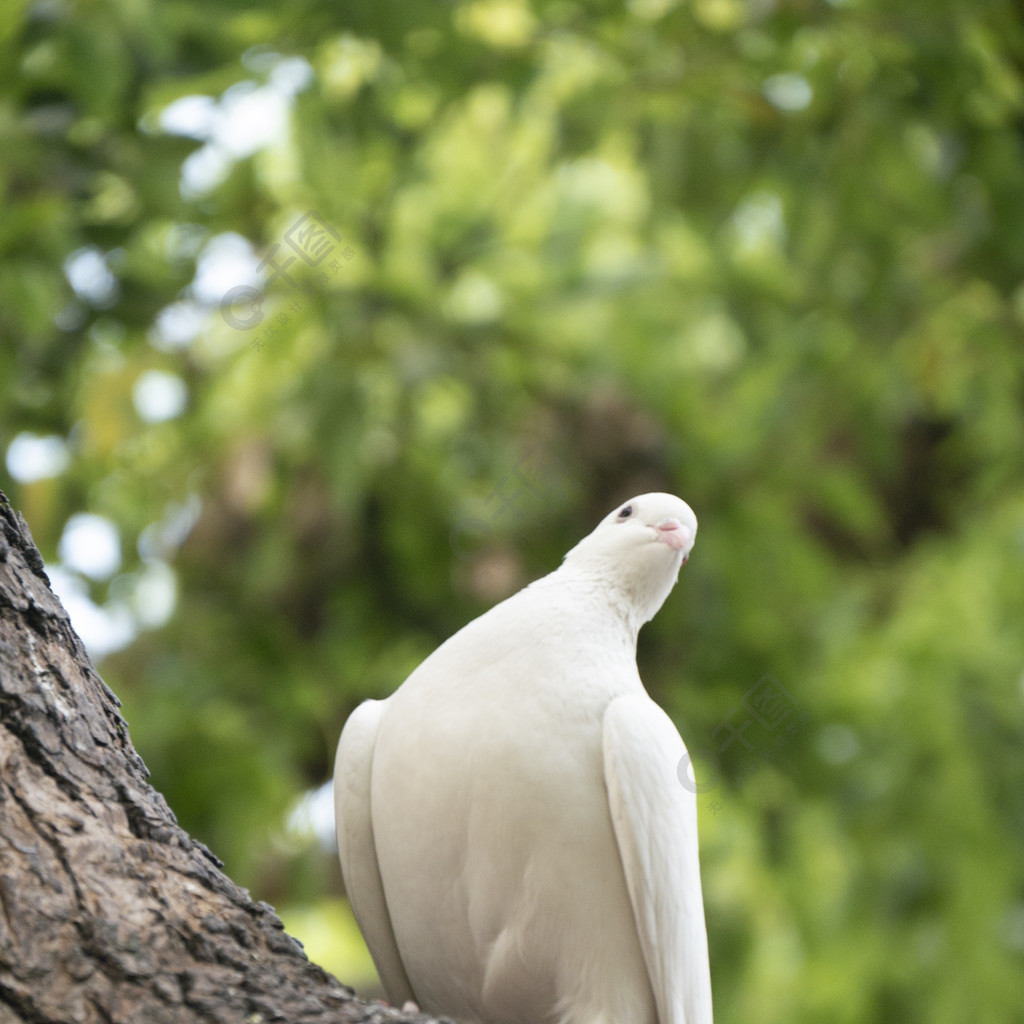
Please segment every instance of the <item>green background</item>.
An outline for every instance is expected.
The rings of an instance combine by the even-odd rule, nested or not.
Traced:
[[[185,827],[220,854],[232,876],[277,906],[313,955],[347,982],[370,983],[331,855],[285,821],[300,795],[327,779],[340,726],[360,699],[388,694],[443,637],[558,561],[618,500],[652,489],[676,491],[695,508],[702,530],[677,590],[640,638],[640,671],[697,756],[703,872],[718,1022],[1021,1022],[1024,1018],[1024,17],[1012,2],[749,0],[386,2],[381,1],[6,0],[0,23],[0,446],[27,434],[64,439],[67,467],[33,482],[0,475],[51,566],[68,517],[85,509],[117,524],[123,563],[113,579],[80,580],[95,602],[134,621],[138,639],[99,664],[124,706],[134,741]],[[211,279],[216,253],[242,243],[292,268],[265,288],[260,325],[238,328],[223,317],[218,296],[246,280]],[[146,419],[137,384],[155,370],[188,394],[181,415]],[[789,693],[787,722],[768,729],[743,703],[767,674]],[[319,265],[286,242],[307,211],[338,236]],[[258,118],[238,135],[238,107],[254,94],[283,111],[282,130],[260,142]],[[208,121],[189,136],[163,111],[187,95]],[[178,588],[170,621],[148,612],[154,575]]]

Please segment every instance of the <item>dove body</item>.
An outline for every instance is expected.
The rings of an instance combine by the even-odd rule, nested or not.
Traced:
[[[635,662],[636,631],[660,608],[693,544],[697,522],[686,504],[671,495],[644,495],[617,509],[567,555],[561,567],[471,622],[428,657],[389,699],[363,703],[349,719],[339,745],[335,789],[342,868],[350,900],[392,1003],[413,1000],[428,1012],[493,1024],[710,1024],[711,1013],[706,941],[697,860],[695,799],[674,774],[685,749],[673,725],[645,693]]]

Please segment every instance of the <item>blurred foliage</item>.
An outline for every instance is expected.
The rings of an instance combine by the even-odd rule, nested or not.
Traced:
[[[299,931],[336,920],[340,880],[332,859],[282,825],[300,793],[326,780],[342,721],[360,699],[386,694],[441,640],[493,602],[545,571],[618,500],[648,489],[675,490],[695,507],[702,530],[677,592],[641,638],[641,672],[696,754],[717,1020],[729,1022],[1024,1022],[1024,20],[1011,1],[630,0],[624,4],[513,0],[440,3],[10,0],[0,30],[0,441],[9,458],[2,482],[52,566],[69,516],[85,509],[117,524],[123,561],[111,578],[74,577],[97,605],[127,617],[139,637],[100,665],[125,707],[135,741],[180,819],[263,898],[288,904]],[[750,689],[768,674],[789,693],[785,725],[752,719]],[[16,473],[11,444],[37,438],[59,451],[52,469]],[[309,211],[329,233],[325,260],[287,244]],[[261,301],[221,304],[263,257],[271,274]],[[177,590],[173,616],[153,612],[153,581],[169,564]],[[350,979],[344,926],[315,946]],[[155,379],[188,402],[155,410],[139,387]]]

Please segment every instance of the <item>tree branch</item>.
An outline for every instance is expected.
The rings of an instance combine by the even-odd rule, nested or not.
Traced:
[[[268,905],[255,901],[223,873],[217,857],[181,829],[165,800],[148,783],[148,770],[132,745],[117,698],[100,679],[50,584],[25,522],[0,491],[0,1022],[83,1024],[110,1022],[249,1024],[264,1022],[370,1022],[420,1020],[376,1004],[366,1004],[308,959]]]

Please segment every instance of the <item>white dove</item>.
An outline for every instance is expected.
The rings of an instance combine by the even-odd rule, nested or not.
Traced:
[[[689,505],[671,494],[649,492],[618,507],[566,555],[562,565],[468,624],[431,654],[389,698],[362,703],[346,722],[338,747],[334,784],[339,850],[346,891],[390,1001],[399,1006],[411,1000],[430,1013],[486,1024],[711,1024],[710,976],[698,857],[696,796],[676,775],[687,750],[669,717],[648,697],[635,661],[637,633],[665,602],[693,545],[698,523]]]

